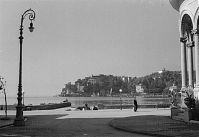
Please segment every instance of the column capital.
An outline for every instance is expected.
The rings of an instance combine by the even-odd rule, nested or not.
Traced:
[[[180,37],[180,42],[185,43],[186,43],[187,39],[187,37]]]
[[[185,45],[188,47],[194,47],[195,46],[195,42],[193,41],[189,42]]]
[[[191,31],[191,34],[195,35],[199,35],[199,29],[195,29]]]

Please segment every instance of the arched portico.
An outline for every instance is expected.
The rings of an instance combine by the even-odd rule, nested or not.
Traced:
[[[180,12],[180,17],[179,23],[180,33],[181,53],[181,66],[182,82],[182,86],[181,90],[183,94],[186,89],[189,88],[193,89],[195,98],[199,98],[199,18],[199,5],[198,1],[194,0],[169,0],[173,8]],[[194,73],[194,69],[195,71],[197,73]],[[195,76],[196,80],[194,78]]]
[[[198,16],[199,18],[199,13],[197,12],[199,12],[197,9],[196,18],[197,16],[197,21],[194,23],[196,24],[195,28],[192,32],[194,36],[192,37],[194,37],[195,47],[195,61],[196,77],[196,82],[194,90],[194,95],[198,100],[199,98],[199,20]]]
[[[193,47],[194,45],[192,32],[193,28],[193,25],[191,17],[187,14],[184,14],[181,21],[181,34],[182,36],[180,40],[181,44],[181,59],[182,81],[182,87],[184,88],[188,87],[190,88],[194,88],[193,71]],[[188,85],[186,81],[187,79],[187,67],[188,69]]]

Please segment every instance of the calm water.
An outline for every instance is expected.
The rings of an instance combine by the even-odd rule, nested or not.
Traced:
[[[93,106],[99,104],[110,104],[108,105],[115,104],[120,104],[120,98],[118,97],[25,97],[24,101],[25,103],[23,104],[27,105],[31,104],[34,105],[38,105],[42,103],[58,103],[62,102],[67,98],[69,102],[71,102],[73,107],[82,106],[86,103],[90,106]],[[165,103],[169,103],[169,99],[168,98],[164,99],[165,98],[158,98],[152,99],[147,98],[137,97],[138,104],[156,104]],[[7,101],[8,105],[18,104],[17,103],[17,98],[15,97],[7,97]],[[133,98],[122,97],[122,104],[133,104]],[[0,105],[4,105],[5,103],[4,97],[2,95],[0,98]]]

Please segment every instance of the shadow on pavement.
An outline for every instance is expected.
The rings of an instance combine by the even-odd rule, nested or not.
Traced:
[[[7,128],[1,129],[0,130],[0,136],[15,136],[26,137],[24,136],[31,137],[70,137],[89,136],[93,137],[93,136],[97,137],[98,136],[103,137],[101,136],[110,137],[123,136],[128,137],[132,137],[132,133],[116,130],[113,128],[109,126],[109,122],[113,119],[111,118],[77,118],[59,119],[56,118],[64,116],[66,115],[37,115],[35,116],[28,116],[28,120],[26,122],[26,126],[20,127],[16,127],[12,126]]]
[[[150,115],[146,115],[144,116],[137,116],[122,118],[116,118],[112,120],[109,124],[113,127],[117,129],[118,129],[134,133],[138,133],[155,136],[159,136],[172,137],[176,136],[185,137],[199,137],[199,125],[197,124],[192,124],[179,121],[173,120],[168,116],[158,116]]]

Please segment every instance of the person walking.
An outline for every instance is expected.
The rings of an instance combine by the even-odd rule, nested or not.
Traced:
[[[138,105],[137,102],[136,98],[134,98],[134,112],[138,111],[137,110]]]

